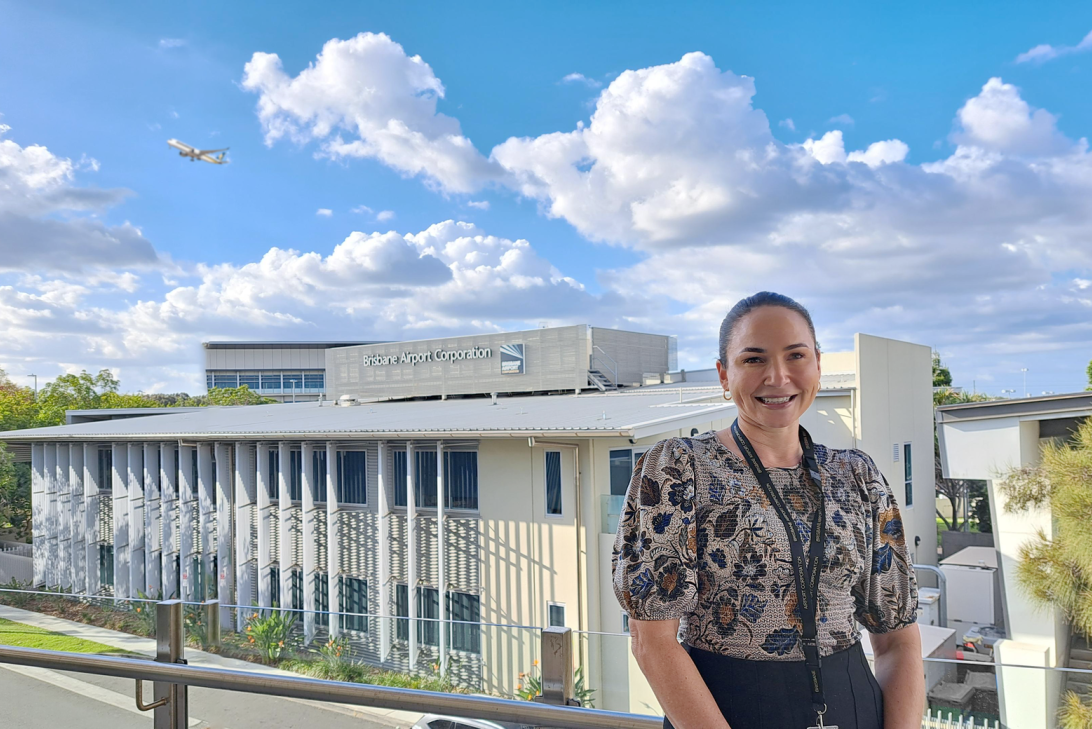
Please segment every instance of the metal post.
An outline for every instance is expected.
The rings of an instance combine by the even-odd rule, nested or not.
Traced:
[[[201,607],[206,628],[206,635],[207,647],[213,646],[217,647],[221,646],[220,600],[215,599],[202,602]]]
[[[940,627],[947,627],[947,594],[946,577],[940,568],[933,565],[913,564],[912,567],[917,570],[923,570],[931,572],[937,576],[939,592],[939,619]]]
[[[541,695],[535,698],[537,702],[564,706],[569,705],[580,706],[574,695],[574,676],[573,665],[572,632],[569,628],[552,626],[544,629],[541,634]]]
[[[178,600],[170,600],[157,604],[157,650],[156,661],[163,663],[185,663],[184,652],[183,603]],[[162,682],[155,682],[154,687],[154,700],[168,699],[167,704],[155,709],[154,718],[154,729],[186,729],[188,725],[188,685]]]

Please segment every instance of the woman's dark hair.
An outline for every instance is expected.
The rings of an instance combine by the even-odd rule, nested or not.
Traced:
[[[763,291],[741,300],[731,309],[722,322],[719,337],[719,352],[718,359],[723,365],[727,365],[727,350],[734,330],[740,319],[758,308],[771,306],[783,308],[797,313],[803,317],[813,338],[816,342],[816,350],[818,348],[813,321],[807,309],[793,299],[778,293]]]

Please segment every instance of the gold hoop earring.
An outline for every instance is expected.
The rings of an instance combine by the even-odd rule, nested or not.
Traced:
[[[723,390],[722,392],[722,396],[725,401],[732,401],[732,396],[730,391],[728,390]]]

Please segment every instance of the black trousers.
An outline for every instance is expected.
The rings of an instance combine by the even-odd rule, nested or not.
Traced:
[[[816,716],[811,705],[811,696],[803,661],[760,661],[735,659],[687,646],[687,650],[732,729],[805,729],[816,725]],[[868,664],[861,646],[858,642],[852,647],[822,658],[822,674],[828,710],[824,716],[824,724],[842,729],[883,729],[883,699],[881,690]],[[664,729],[672,729],[672,724],[665,718]]]

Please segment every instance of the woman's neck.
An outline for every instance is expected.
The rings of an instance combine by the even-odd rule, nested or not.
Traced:
[[[739,417],[738,421],[740,428],[749,441],[764,467],[791,468],[800,464],[803,454],[799,436],[799,423],[783,428],[767,428]],[[722,432],[721,441],[738,455],[742,456],[729,429]]]

